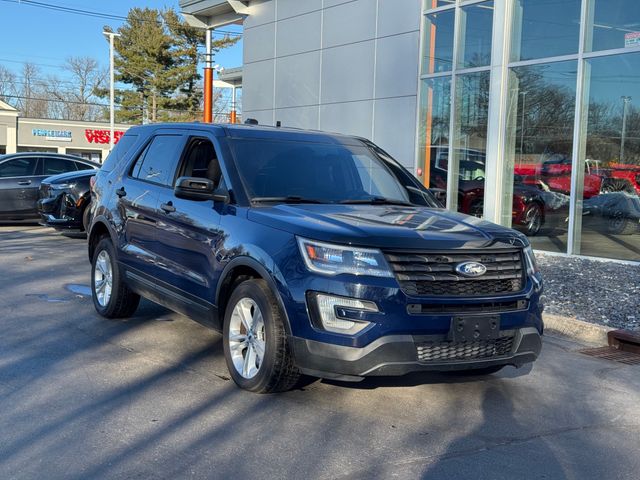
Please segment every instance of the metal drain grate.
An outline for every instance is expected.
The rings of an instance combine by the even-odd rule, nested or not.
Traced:
[[[595,348],[581,349],[577,352],[590,356],[606,360],[608,360],[629,365],[633,365],[640,364],[640,355],[635,353],[620,350],[613,347],[599,347]]]

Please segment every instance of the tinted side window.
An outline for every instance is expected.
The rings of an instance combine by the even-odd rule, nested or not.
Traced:
[[[75,162],[69,160],[58,158],[44,158],[45,162],[44,171],[43,175],[56,175],[58,174],[76,170]]]
[[[125,134],[118,142],[105,160],[101,168],[102,171],[112,171],[116,167],[119,162],[136,142],[138,138],[138,135],[129,134]]]
[[[137,161],[132,175],[138,179],[166,186],[170,186],[172,182],[174,170],[173,169],[175,162],[180,153],[180,148],[182,145],[182,136],[178,135],[157,135],[151,142]]]
[[[75,162],[75,163],[77,170],[88,170],[94,168],[91,166],[83,163],[77,162]]]
[[[29,176],[33,175],[37,162],[37,158],[29,157],[23,158],[9,160],[1,164],[0,165],[0,177],[14,177]]]

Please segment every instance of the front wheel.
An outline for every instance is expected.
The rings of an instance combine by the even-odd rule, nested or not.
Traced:
[[[289,390],[297,383],[300,374],[293,360],[287,340],[284,315],[274,295],[264,280],[254,279],[243,282],[235,288],[227,304],[223,328],[223,342],[225,358],[230,375],[239,387],[257,393],[271,393]]]
[[[527,236],[535,236],[541,232],[543,221],[543,214],[541,206],[536,203],[533,203],[527,207],[524,218],[524,222]]]
[[[122,274],[117,264],[114,246],[108,238],[103,238],[98,244],[93,255],[91,281],[93,303],[98,313],[106,318],[123,318],[130,317],[137,309],[140,299],[123,281]]]

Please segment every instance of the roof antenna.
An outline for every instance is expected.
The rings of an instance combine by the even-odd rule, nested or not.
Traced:
[[[247,118],[244,123],[247,125],[259,125],[258,120],[257,120],[253,118]]]
[[[281,126],[281,121],[278,120],[276,123],[276,128],[280,128]]]

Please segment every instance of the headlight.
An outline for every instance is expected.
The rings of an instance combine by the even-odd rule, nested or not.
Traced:
[[[60,184],[50,184],[51,189],[54,190],[62,190],[71,189],[75,187],[75,184],[66,183],[62,183]]]
[[[380,250],[336,245],[318,242],[301,238],[297,238],[302,256],[308,269],[315,272],[328,275],[334,275],[346,273],[356,275],[365,275],[381,277],[393,277],[384,257]]]
[[[539,271],[536,261],[534,253],[531,246],[527,246],[523,251],[525,258],[527,268],[527,272],[529,275],[533,275]]]

